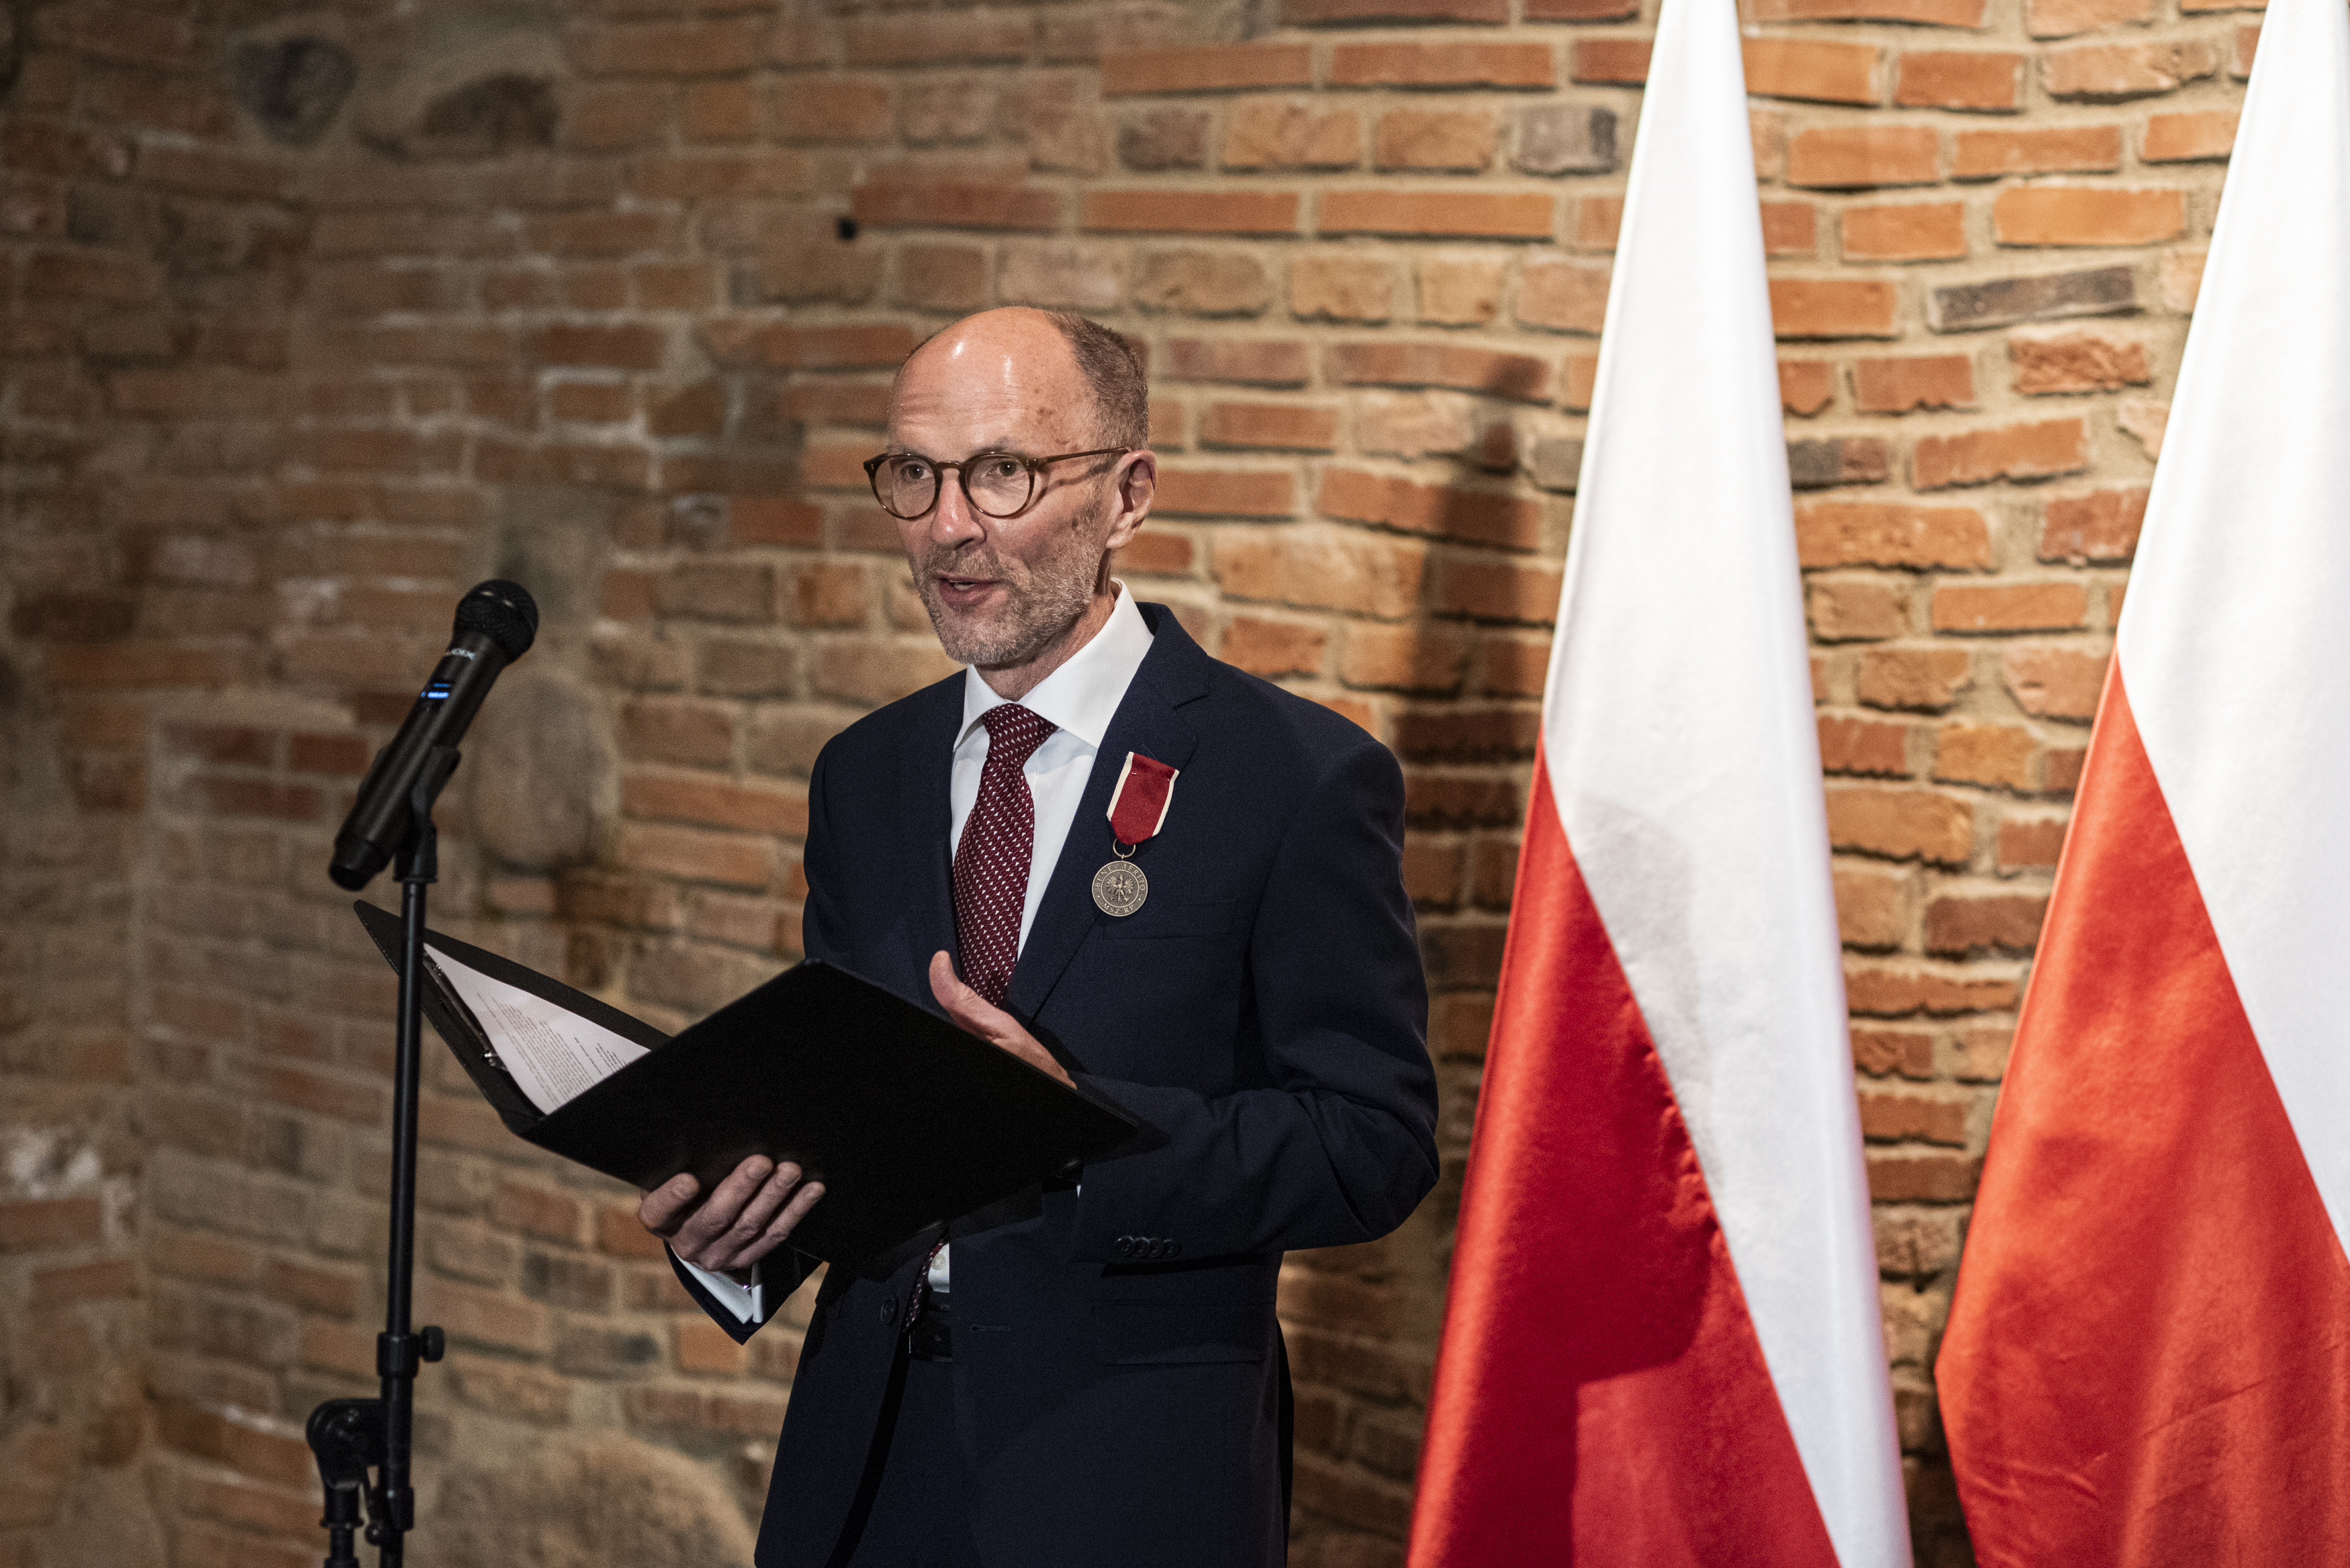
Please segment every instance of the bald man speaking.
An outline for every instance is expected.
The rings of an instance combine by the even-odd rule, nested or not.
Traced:
[[[972,1216],[860,1270],[830,1269],[816,1296],[778,1449],[756,1556],[761,1568],[1221,1568],[1285,1559],[1291,1388],[1274,1303],[1283,1251],[1371,1241],[1399,1225],[1436,1179],[1433,1079],[1424,1044],[1426,995],[1401,870],[1403,781],[1388,750],[1349,721],[1205,655],[1165,606],[1136,603],[1110,566],[1149,514],[1156,479],[1142,369],[1118,334],[1076,316],[1008,308],[968,317],[920,347],[894,382],[886,449],[867,464],[943,648],[967,670],[856,722],[825,747],[811,777],[805,951],[931,1005],[968,1031],[1123,1108],[1144,1131],[1067,1179]],[[742,1341],[813,1271],[787,1238],[823,1191],[793,1166],[752,1159],[705,1196],[687,1175],[647,1194],[640,1211],[701,1305]]]

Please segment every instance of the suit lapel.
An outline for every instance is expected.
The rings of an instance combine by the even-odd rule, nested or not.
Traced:
[[[911,738],[912,754],[920,763],[900,769],[904,821],[910,825],[915,863],[905,883],[909,938],[920,944],[915,968],[926,976],[931,955],[941,949],[958,952],[951,893],[951,754],[962,711],[964,676],[958,675],[931,688],[931,699],[918,720]],[[925,1006],[932,1006],[926,979],[917,995]]]
[[[1087,787],[1014,969],[1005,1002],[1008,1010],[1024,1020],[1035,1017],[1085,938],[1095,929],[1097,912],[1090,891],[1093,876],[1112,853],[1107,816],[1111,793],[1128,751],[1181,768],[1188,765],[1199,735],[1178,710],[1207,692],[1210,660],[1162,605],[1141,605],[1153,633],[1153,645],[1119,704],[1088,776]]]

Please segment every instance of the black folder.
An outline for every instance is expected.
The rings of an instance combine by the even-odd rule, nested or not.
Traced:
[[[422,1012],[511,1131],[531,1143],[644,1189],[691,1170],[708,1191],[752,1154],[796,1161],[827,1189],[791,1235],[790,1246],[833,1264],[851,1266],[947,1221],[1006,1198],[1127,1140],[1138,1128],[1128,1116],[899,996],[839,967],[812,961],[796,965],[673,1036],[525,966],[428,929]],[[432,965],[432,949],[608,1029],[650,1052],[548,1113],[540,1113],[495,1059],[489,1036]],[[354,905],[371,939],[397,969],[403,929],[399,916],[361,902]]]

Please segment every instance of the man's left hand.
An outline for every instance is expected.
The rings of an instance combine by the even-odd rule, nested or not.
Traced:
[[[1041,1044],[1003,1010],[989,1002],[956,975],[950,954],[942,949],[934,954],[929,972],[933,993],[952,1022],[967,1032],[1014,1054],[1066,1085],[1075,1085],[1069,1075]]]

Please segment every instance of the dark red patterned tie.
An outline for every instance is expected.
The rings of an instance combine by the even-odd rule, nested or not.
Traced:
[[[956,916],[964,981],[990,1002],[1000,1004],[1007,990],[1018,953],[1020,927],[1034,850],[1035,816],[1033,797],[1023,770],[1030,755],[1057,728],[1024,706],[1007,703],[993,708],[981,717],[991,734],[977,799],[965,823],[953,864]]]

